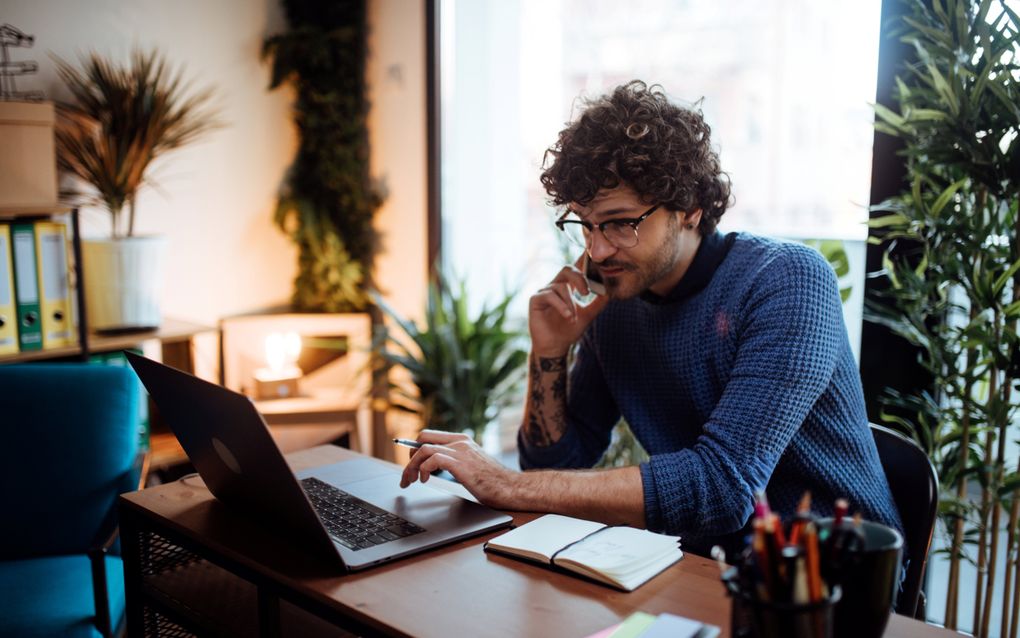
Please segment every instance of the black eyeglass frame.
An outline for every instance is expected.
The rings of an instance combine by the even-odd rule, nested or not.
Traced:
[[[574,220],[565,219],[568,215],[577,213],[568,209],[555,223],[559,230],[565,232],[567,224],[576,224],[584,228],[588,234],[585,244],[586,248],[590,246],[593,230],[597,227],[607,242],[618,248],[630,248],[637,245],[639,241],[638,226],[652,214],[663,206],[659,202],[635,218],[617,218],[606,220],[597,224],[582,219]],[[619,246],[605,234],[606,228],[611,226],[630,226],[634,234],[635,242],[629,246]]]

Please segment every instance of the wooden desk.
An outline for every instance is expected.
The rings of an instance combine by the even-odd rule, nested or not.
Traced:
[[[323,624],[321,618],[360,635],[415,636],[583,637],[618,622],[634,611],[674,613],[718,625],[729,636],[729,606],[714,562],[689,554],[683,560],[633,593],[625,593],[534,565],[484,552],[481,544],[495,532],[366,571],[340,576],[271,532],[233,512],[214,499],[198,478],[188,479],[121,496],[120,506],[128,616],[128,636],[175,634],[180,628],[201,633],[240,635],[338,635],[336,629]],[[295,470],[355,457],[357,453],[331,446],[322,446],[287,456]],[[896,637],[952,636],[957,634],[894,615],[885,635]],[[434,479],[447,490],[463,493],[462,486]],[[518,525],[536,517],[532,514],[516,514]]]

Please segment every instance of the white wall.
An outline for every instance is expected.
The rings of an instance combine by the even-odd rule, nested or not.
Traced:
[[[224,127],[197,144],[173,153],[153,166],[160,191],[151,190],[140,196],[137,231],[163,234],[169,238],[167,278],[162,299],[164,314],[211,325],[224,316],[255,311],[288,302],[296,269],[296,249],[272,223],[276,194],[298,142],[289,109],[293,96],[287,88],[268,92],[269,67],[259,59],[264,38],[287,28],[278,0],[2,0],[0,23],[10,23],[36,38],[35,48],[14,50],[15,60],[37,59],[41,73],[19,80],[19,89],[43,89],[49,97],[64,97],[49,51],[69,60],[90,49],[123,61],[134,47],[158,47],[172,63],[183,65],[197,86],[215,86]],[[377,281],[399,311],[415,316],[421,313],[426,269],[426,195],[424,11],[418,0],[370,0],[370,61],[367,73],[371,111],[372,172],[386,180],[390,193],[376,220],[384,248],[377,265]],[[101,210],[84,210],[84,235],[108,233],[108,219]],[[206,369],[212,354],[200,357],[199,365]]]
[[[417,318],[422,315],[427,277],[427,185],[425,31],[424,3],[417,0],[369,0],[369,58],[367,71],[368,93],[371,109],[369,116],[372,174],[384,180],[389,193],[385,202],[377,214],[375,226],[381,235],[382,251],[376,262],[376,272],[381,291],[397,310],[406,316]]]
[[[382,251],[376,262],[377,281],[383,294],[394,308],[405,317],[420,319],[423,313],[427,278],[427,183],[425,41],[425,24],[424,3],[417,0],[369,0],[369,57],[367,77],[371,108],[369,119],[372,173],[385,181],[389,194],[376,219],[376,228],[381,233]],[[388,432],[400,436],[413,436],[420,427],[420,419],[391,410],[386,416]],[[387,446],[374,452],[378,456],[399,460],[407,459],[406,450]]]
[[[298,142],[287,108],[292,97],[287,90],[268,92],[268,67],[258,58],[264,36],[284,28],[284,18],[275,0],[179,0],[171,3],[160,0],[4,0],[0,22],[8,22],[35,36],[35,48],[13,50],[14,58],[38,60],[41,73],[19,80],[19,89],[40,88],[50,97],[66,97],[48,53],[70,60],[91,49],[117,60],[125,60],[133,47],[158,47],[173,64],[182,65],[196,86],[214,86],[224,127],[198,143],[154,162],[152,175],[160,190],[149,189],[139,197],[136,230],[142,233],[161,233],[169,238],[167,273],[162,300],[164,314],[212,325],[221,317],[283,303],[289,298],[295,267],[295,248],[271,223],[277,189]],[[92,236],[108,233],[108,217],[99,209],[83,211],[83,235]]]

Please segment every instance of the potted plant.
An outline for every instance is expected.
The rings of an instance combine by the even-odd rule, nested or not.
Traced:
[[[390,406],[421,416],[423,427],[454,432],[469,432],[480,445],[487,426],[494,422],[503,408],[519,398],[527,356],[523,331],[512,328],[508,310],[514,294],[507,294],[491,307],[486,304],[474,317],[470,314],[466,288],[463,280],[453,286],[440,274],[430,284],[423,326],[403,318],[377,295],[373,300],[396,326],[378,325],[373,341],[373,349],[377,355],[377,372],[385,373],[394,367],[404,368],[410,375],[414,388],[398,383],[391,384]]]
[[[110,214],[111,231],[108,239],[91,239],[83,242],[83,263],[88,324],[96,330],[151,328],[160,324],[158,287],[164,238],[135,235],[136,199],[141,187],[149,183],[148,172],[153,160],[196,140],[218,125],[213,114],[207,107],[212,95],[210,90],[190,93],[180,70],[172,70],[160,53],[135,51],[128,66],[117,66],[95,52],[81,57],[77,66],[56,57],[57,71],[74,99],[59,104],[55,134],[59,167],[86,187],[83,202],[103,207]]]
[[[890,393],[885,402],[897,408],[887,419],[915,436],[933,459],[941,479],[940,516],[948,536],[949,574],[944,625],[957,629],[963,562],[975,564],[977,576],[964,603],[973,606],[973,635],[1015,635],[1020,617],[1020,573],[1018,523],[1020,516],[1020,473],[1006,443],[1016,439],[1020,405],[1014,393],[1020,380],[1020,214],[1020,86],[1018,79],[1020,17],[1003,2],[968,0],[913,1],[902,38],[918,56],[898,79],[894,109],[877,106],[879,131],[902,138],[909,184],[901,195],[879,206],[887,214],[871,219],[873,240],[886,246],[883,272],[889,286],[877,298],[868,300],[866,317],[887,326],[919,348],[919,361],[934,380],[930,390],[911,395]],[[1001,627],[992,629],[990,622],[997,588],[1002,593]],[[999,545],[1000,532],[1005,532],[1005,548]],[[1005,573],[997,569],[1005,556]]]

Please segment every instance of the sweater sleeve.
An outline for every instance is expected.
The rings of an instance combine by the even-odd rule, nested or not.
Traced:
[[[609,445],[611,433],[620,416],[619,410],[611,395],[592,345],[593,323],[580,342],[569,375],[565,420],[566,428],[562,437],[554,444],[544,447],[535,445],[528,440],[522,428],[518,431],[518,444],[521,468],[525,470],[541,468],[574,469],[592,467],[601,457]]]
[[[754,494],[764,490],[785,449],[832,378],[841,342],[846,339],[837,281],[831,268],[817,252],[800,246],[786,245],[769,262],[747,276],[752,279],[738,308],[743,317],[732,318],[737,342],[734,364],[724,391],[693,447],[654,456],[641,467],[645,496],[646,518],[649,529],[675,534],[717,536],[738,531],[752,514]]]

